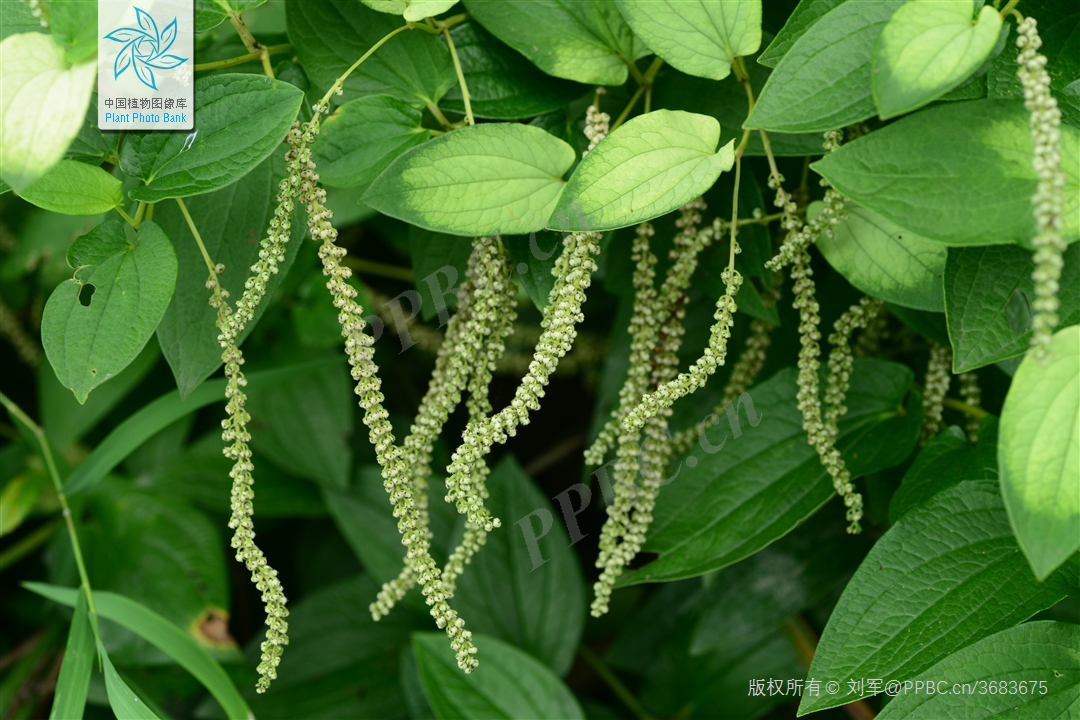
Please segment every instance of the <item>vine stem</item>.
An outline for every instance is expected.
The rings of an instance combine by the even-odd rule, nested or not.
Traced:
[[[216,278],[217,274],[215,266],[209,255],[199,232],[185,204],[181,198],[175,198],[178,205],[197,244],[204,260],[206,264],[211,277]]]
[[[320,102],[324,105],[328,104],[331,97],[341,88],[348,77],[381,46],[398,34],[413,27],[411,24],[406,24],[390,32],[378,41],[370,48],[338,78],[323,97]]]
[[[730,232],[729,264],[728,266],[729,274],[734,271],[735,257],[737,252],[738,206],[738,201],[741,173],[741,157],[736,157],[735,162],[735,167],[734,186],[732,204],[732,218]]]
[[[649,716],[638,701],[630,691],[606,664],[603,660],[583,643],[579,651],[580,655],[593,669],[634,715],[640,720],[651,720]]]
[[[741,57],[737,57],[733,59],[732,66],[733,71],[743,86],[747,95],[748,101],[748,118],[755,106],[755,97],[753,93],[748,72]],[[740,159],[748,144],[752,131],[749,129],[744,129],[742,138],[736,150],[736,159]]]
[[[467,125],[475,125],[475,121],[473,115],[471,105],[470,96],[456,48],[449,31],[449,27],[443,26],[442,31],[450,51],[462,94],[466,118]]]
[[[628,103],[615,121],[611,126],[609,133],[618,128],[626,119],[639,99],[648,92],[646,103],[646,113],[651,105],[651,89],[657,73],[662,66],[664,62],[661,58],[656,57],[643,76],[631,62],[628,66],[633,70],[633,74],[640,84]]]
[[[199,71],[227,68],[253,61],[263,59],[263,54],[270,55],[287,53],[293,51],[293,46],[289,44],[281,44],[263,48],[263,52],[251,52],[247,54],[223,60],[199,64],[196,64],[194,70]]]
[[[33,434],[38,443],[50,477],[62,509],[62,516],[66,525],[81,583],[86,593],[89,611],[96,617],[96,609],[86,568],[71,512],[47,437],[41,427],[36,423],[4,393],[0,392],[0,402],[12,417],[16,419]]]
[[[984,409],[970,404],[954,398],[945,397],[942,402],[945,406],[959,411],[976,420],[981,420],[991,414]]]
[[[124,207],[118,205],[114,208],[128,224],[137,229],[137,224],[134,218],[129,215],[123,208]]]
[[[261,61],[265,75],[270,78],[274,78],[275,76],[269,60],[270,54],[267,47],[260,45],[247,27],[242,18],[237,12],[230,10],[228,14],[230,22],[236,30],[242,41],[249,52]]]

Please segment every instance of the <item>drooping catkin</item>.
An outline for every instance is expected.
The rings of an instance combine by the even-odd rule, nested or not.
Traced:
[[[406,552],[406,559],[437,625],[446,631],[460,668],[468,673],[478,665],[475,647],[463,620],[449,604],[447,594],[443,591],[440,571],[429,552],[428,530],[417,501],[404,450],[397,446],[388,413],[384,407],[378,368],[374,361],[373,338],[364,332],[367,324],[363,317],[363,309],[355,300],[357,292],[347,281],[352,272],[341,263],[347,251],[336,244],[337,234],[331,222],[332,213],[325,205],[326,191],[319,186],[310,147],[319,133],[320,116],[328,110],[322,103],[316,105],[314,119],[304,126],[298,158],[303,168],[299,190],[300,199],[307,207],[309,228],[313,239],[320,243],[319,255],[335,307],[339,310],[338,318],[360,405],[364,411],[363,421],[369,430],[369,439],[374,448]]]
[[[1033,165],[1038,182],[1032,201],[1036,232],[1031,244],[1035,248],[1033,277],[1035,293],[1033,307],[1031,347],[1035,357],[1045,360],[1053,332],[1059,321],[1059,284],[1066,244],[1062,236],[1066,180],[1061,161],[1061,113],[1051,91],[1051,78],[1046,69],[1047,58],[1038,52],[1042,44],[1034,17],[1027,17],[1017,26],[1018,73],[1030,119],[1030,128],[1033,145]]]
[[[934,343],[930,347],[930,354],[924,388],[923,406],[924,410],[923,422],[920,441],[924,444],[936,435],[941,429],[944,405],[944,399],[948,392],[951,380],[952,351],[949,347]]]

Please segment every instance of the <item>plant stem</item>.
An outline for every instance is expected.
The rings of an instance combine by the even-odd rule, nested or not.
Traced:
[[[729,273],[733,272],[736,253],[738,248],[737,241],[738,217],[738,201],[741,172],[741,157],[736,157],[735,162],[735,170],[734,185],[732,205],[732,218],[730,232],[729,262],[728,269]]]
[[[263,54],[270,55],[287,53],[293,51],[293,46],[289,44],[282,44],[278,45],[265,47],[262,52],[254,52],[224,60],[210,62],[195,65],[195,71],[200,71],[232,67],[256,60],[262,60]]]
[[[411,269],[373,261],[357,258],[347,255],[343,263],[356,271],[370,275],[409,282],[413,282],[414,274]]]
[[[644,710],[640,704],[630,691],[602,660],[583,643],[579,650],[579,654],[593,669],[634,715],[641,720],[648,720],[649,716]]]
[[[746,93],[748,101],[748,111],[747,116],[748,118],[755,106],[755,98],[750,81],[749,75],[745,68],[745,65],[741,57],[737,57],[732,64],[732,68],[743,87]],[[744,152],[751,135],[751,130],[744,129],[742,137],[736,151],[736,158],[740,158]]]
[[[269,61],[270,55],[267,48],[259,44],[250,32],[239,13],[230,10],[228,15],[231,23],[233,25],[245,46],[249,52],[260,60],[263,66],[264,73],[267,77],[274,78],[274,73]]]
[[[454,125],[448,120],[439,108],[434,102],[428,101],[427,100],[426,105],[428,109],[439,123],[443,126],[444,130],[447,131],[454,129]]]
[[[649,67],[644,75],[636,73],[634,77],[638,79],[639,85],[637,89],[626,106],[615,121],[611,126],[610,131],[613,131],[621,125],[626,119],[641,96],[647,92],[651,91],[652,84],[658,71],[663,64],[663,60],[657,56]],[[647,95],[646,104],[646,112],[648,112],[651,104],[651,95]],[[634,65],[630,63],[630,67],[636,69]]]
[[[981,420],[991,414],[984,409],[970,404],[954,398],[947,397],[942,400],[945,406],[961,412],[976,420]]]
[[[1020,0],[1009,0],[1005,7],[1000,11],[1000,15],[1003,20],[1009,13],[1014,11],[1014,9],[1018,4]]]
[[[639,85],[637,89],[626,106],[612,125],[610,131],[612,132],[620,126],[624,122],[634,106],[644,93],[645,89],[645,85]]]
[[[144,218],[147,203],[140,201],[133,220],[133,226],[137,231]]]
[[[217,275],[215,265],[210,257],[196,226],[185,204],[181,198],[175,198],[178,205],[199,248],[207,267],[211,277],[215,279]]]
[[[448,27],[443,26],[442,31],[450,51],[457,76],[462,95],[465,111],[467,125],[474,125],[475,122],[472,111],[469,93],[463,72],[455,46]]]
[[[348,77],[379,48],[393,37],[401,32],[412,28],[412,24],[406,24],[390,32],[378,41],[370,48],[351,66],[338,78],[323,97],[320,104],[328,104],[331,96],[341,88]]]
[[[116,210],[128,224],[137,229],[138,226],[134,218],[133,218],[124,210],[122,206],[117,206],[113,209]]]
[[[62,509],[62,516],[66,525],[80,579],[87,596],[88,606],[91,613],[96,616],[96,610],[86,569],[71,512],[47,437],[42,429],[5,394],[0,391],[0,402],[14,419],[16,419],[31,431],[37,441]]]

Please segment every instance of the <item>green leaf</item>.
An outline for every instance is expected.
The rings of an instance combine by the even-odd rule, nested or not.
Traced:
[[[1032,575],[1013,537],[995,480],[969,480],[943,492],[907,514],[878,541],[844,591],[821,637],[808,676],[827,678],[845,687],[849,679],[882,678],[899,681],[925,676],[925,671],[949,654],[998,631],[1015,625],[1064,597],[1070,582],[1066,572],[1041,584]],[[856,700],[852,695],[804,696],[798,714],[802,715]]]
[[[754,407],[742,401],[736,423],[725,414],[706,434],[704,440],[682,459],[658,499],[653,524],[642,550],[660,555],[655,561],[621,577],[620,586],[688,578],[729,565],[753,554],[788,533],[835,496],[831,480],[806,437],[796,402],[796,370],[787,368],[749,392]],[[864,360],[856,362],[847,401],[848,412],[841,421],[838,445],[854,478],[901,463],[916,444],[921,418],[921,403],[911,394],[906,410],[902,403],[909,394],[913,375],[907,367],[889,362]]]
[[[570,690],[545,666],[521,650],[494,638],[482,635],[474,636],[482,668],[468,675],[460,671],[444,633],[415,633],[412,643],[423,687],[435,716],[441,720],[467,717],[502,718],[558,718],[562,720],[584,720],[584,714]]]
[[[936,693],[904,693],[889,702],[877,717],[883,720],[923,717],[962,717],[969,720],[1009,717],[1037,718],[1074,717],[1080,709],[1080,626],[1060,622],[1041,621],[1023,624],[992,635],[943,659],[925,673],[926,677],[946,681]]]
[[[489,534],[483,550],[474,557],[470,567],[460,578],[455,596],[455,606],[474,632],[497,637],[543,662],[558,676],[564,676],[571,668],[583,630],[586,613],[586,598],[584,578],[573,545],[558,512],[510,455],[493,468],[489,481],[491,497],[488,504],[494,515],[503,519],[506,531]],[[551,521],[550,532],[538,537],[543,529],[545,515]],[[529,540],[534,538],[535,546],[530,548]]]
[[[406,21],[411,22],[421,21],[428,17],[432,17],[447,11],[456,4],[457,0],[361,0],[365,5],[379,12],[403,16]]]
[[[120,676],[113,665],[104,646],[101,641],[97,639],[96,643],[98,655],[102,663],[109,704],[117,718],[122,718],[126,720],[158,720],[158,716],[142,701]]]
[[[526,234],[544,227],[565,185],[562,177],[574,161],[574,152],[568,144],[536,127],[517,124],[501,123],[471,126],[453,131],[412,149],[394,160],[375,181],[364,196],[364,202],[380,212],[430,230],[460,235]]]
[[[354,0],[330,0],[326,2],[311,2],[307,0],[286,0],[286,21],[290,40],[306,73],[321,96],[359,58],[387,34],[403,25],[401,20],[373,10]],[[424,103],[437,103],[457,81],[448,49],[440,38],[420,31],[403,33],[391,39],[352,73],[344,85],[345,100],[373,94],[388,94],[410,101],[419,100]]]
[[[48,5],[50,29],[54,40],[66,48],[64,58],[66,62],[72,63],[93,57],[96,61],[98,19],[97,14],[97,3],[83,0],[53,0]]]
[[[650,52],[633,34],[613,3],[603,0],[505,0],[498,2],[483,0],[463,0],[470,15],[487,30],[527,58],[548,75],[588,84],[621,86],[628,77],[627,64]]]
[[[667,213],[697,197],[714,184],[721,173],[731,168],[734,162],[734,140],[717,150],[720,133],[719,123],[712,117],[679,111],[658,110],[634,118],[614,131],[582,160],[572,175],[548,223],[548,228],[556,230],[604,230],[630,226]]]
[[[148,202],[200,194],[222,188],[237,181],[257,166],[279,147],[296,115],[303,99],[303,92],[291,84],[252,74],[220,74],[195,80],[195,130],[191,133],[140,132],[128,134],[121,151],[120,164],[126,174],[144,181],[145,186],[133,188],[129,194],[132,199]]]
[[[92,165],[99,165],[103,162],[118,155],[121,132],[102,132],[98,126],[97,95],[93,93],[82,126],[77,135],[68,147],[65,157]]]
[[[562,244],[562,239],[558,233],[547,231],[543,231],[527,236],[508,236],[503,238],[504,247],[508,250],[515,273],[536,307],[541,310],[547,306],[551,291],[555,283],[553,272]]]
[[[921,236],[949,245],[984,245],[1028,242],[1035,232],[1031,204],[1037,182],[1032,163],[1032,141],[1028,127],[1029,115],[1021,102],[989,99],[942,104],[904,118],[847,144],[811,166],[847,197]],[[1080,130],[1063,125],[1061,135],[1062,167],[1066,174],[1063,234],[1067,240],[1080,235]]]
[[[83,716],[93,663],[96,653],[94,637],[90,622],[85,590],[81,589],[71,592],[76,598],[73,603],[74,611],[63,661],[53,697],[53,703],[50,712],[50,720],[80,720]]]
[[[44,174],[63,157],[69,145],[79,132],[93,90],[96,73],[96,61],[91,60],[69,67],[64,58],[64,49],[49,36],[36,32],[8,36],[0,45],[0,131],[0,177],[16,191],[24,189]]]
[[[414,284],[420,300],[420,317],[427,322],[441,314],[440,325],[448,318],[447,309],[457,303],[456,292],[461,283],[465,281],[468,263],[473,243],[471,238],[438,233],[411,226],[408,231],[409,252],[414,279]],[[402,312],[416,309],[408,307],[410,300],[407,296],[400,299]]]
[[[18,529],[31,512],[49,483],[49,477],[40,469],[28,469],[6,481],[0,493],[0,537],[6,536]]]
[[[875,42],[882,28],[904,0],[860,0],[839,5],[806,29],[779,61],[765,86],[761,89],[756,106],[745,124],[749,127],[782,132],[822,132],[856,123],[873,116],[876,111],[872,94],[871,61]]]
[[[195,18],[195,30],[200,33],[213,28],[228,18],[230,9],[238,14],[258,7],[264,4],[267,0],[194,0]]]
[[[369,184],[390,162],[404,151],[429,139],[430,133],[421,126],[422,112],[404,101],[389,95],[375,95],[358,98],[345,103],[338,108],[323,122],[319,140],[313,147],[313,154],[322,183],[331,187],[356,187]]]
[[[760,0],[731,3],[717,3],[700,0],[617,0],[618,9],[637,37],[644,41],[654,53],[679,70],[698,77],[720,80],[728,76],[735,58],[755,54],[760,47],[762,6]]]
[[[1012,381],[1001,413],[1001,440],[998,451],[1002,493],[1017,539],[1037,577],[1042,580],[1080,548],[1080,325],[1058,330],[1047,350],[1051,357],[1045,362],[1030,355],[1022,362]]]
[[[341,488],[348,487],[352,461],[350,442],[354,409],[349,377],[344,360],[331,363],[323,363],[318,372],[295,373],[276,382],[251,385],[248,390],[247,408],[254,428],[252,443],[254,449],[285,470],[316,483]]]
[[[42,318],[42,339],[46,354],[60,382],[72,390],[81,404],[94,388],[120,372],[137,356],[152,335],[171,298],[176,282],[176,256],[169,239],[155,223],[143,222],[134,245],[127,240],[124,225],[117,221],[106,221],[78,239],[67,252],[68,264],[75,269],[75,277],[60,284],[49,297]]]
[[[761,54],[757,62],[767,67],[775,68],[777,64],[803,34],[826,14],[847,0],[800,0],[799,4],[792,12],[779,32]]]
[[[833,234],[822,234],[817,241],[818,247],[828,262],[855,287],[868,294],[896,304],[921,310],[940,312],[944,310],[942,279],[948,249],[940,243],[926,239],[887,220],[876,213],[855,203],[845,205],[845,217],[834,229]]]
[[[1032,307],[1035,300],[1032,256],[1030,252],[1014,246],[950,248],[944,274],[945,305],[949,336],[953,350],[953,372],[963,372],[1021,355],[1030,347]],[[1060,282],[1061,324],[1065,326],[1080,322],[1080,245],[1074,244],[1066,249]]]
[[[893,496],[889,505],[889,520],[894,524],[915,507],[923,504],[936,494],[957,484],[966,479],[991,479],[997,476],[997,453],[998,419],[990,415],[980,423],[978,442],[974,444],[969,443],[963,430],[956,426],[950,426],[930,440],[917,457],[903,477],[902,483]]]
[[[994,7],[983,6],[973,21],[971,0],[912,0],[898,9],[882,30],[874,50],[873,61],[873,93],[881,118],[886,119],[912,111],[940,97],[964,81],[988,59],[998,40],[1002,27],[1002,17]]]
[[[116,623],[139,635],[164,652],[195,677],[220,703],[229,719],[246,720],[250,715],[250,709],[225,671],[191,635],[149,608],[122,595],[103,591],[95,591],[94,600],[98,616]],[[24,587],[46,598],[68,606],[75,605],[75,618],[80,615],[80,604],[85,610],[85,602],[82,591],[37,583],[25,583]],[[71,716],[53,713],[56,717],[65,718]],[[85,631],[89,632],[89,622]]]
[[[700,603],[702,610],[694,629],[689,651],[693,655],[724,651],[730,656],[737,656],[759,644],[777,631],[787,619],[817,602],[854,571],[871,544],[863,538],[853,538],[845,532],[845,522],[838,506],[817,514],[790,534],[741,562],[727,568],[711,580]]]
[[[529,118],[558,110],[591,90],[588,86],[550,77],[531,64],[523,61],[521,55],[473,22],[465,22],[454,27],[451,31],[469,92],[472,111],[476,117],[511,120]],[[464,113],[464,106],[459,85],[454,85],[440,104],[443,109]]]
[[[216,311],[208,304],[209,292],[205,286],[207,271],[205,261],[177,204],[170,201],[158,206],[154,218],[175,242],[178,264],[176,291],[157,329],[157,336],[182,396],[186,396],[221,365],[221,348],[217,340]],[[217,278],[234,299],[241,296],[252,265],[257,261],[261,241],[265,236],[275,209],[279,183],[286,173],[283,159],[275,153],[237,182],[223,189],[184,201],[212,261],[225,265],[225,272]],[[285,280],[300,249],[307,230],[303,211],[294,213],[285,259],[267,283],[267,297],[259,305],[237,341],[243,342],[269,307],[276,291]],[[319,298],[330,302],[328,295]]]
[[[107,212],[123,204],[122,182],[101,168],[72,160],[61,160],[44,175],[17,194],[32,204],[47,210],[66,215],[91,216]]]
[[[28,3],[18,0],[0,0],[0,39],[5,39],[10,36],[19,33],[47,33],[48,29],[42,27],[39,19],[33,17]]]

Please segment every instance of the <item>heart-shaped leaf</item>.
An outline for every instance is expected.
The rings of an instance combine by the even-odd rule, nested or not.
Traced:
[[[46,354],[60,382],[72,390],[79,401],[84,402],[92,389],[122,371],[139,353],[150,338],[168,305],[174,290],[177,273],[176,255],[168,237],[155,223],[143,222],[134,244],[128,241],[123,224],[117,221],[106,221],[75,241],[67,253],[68,264],[75,269],[74,277],[60,284],[48,299],[42,318],[42,338]]]
[[[451,132],[410,150],[393,161],[375,181],[364,196],[364,202],[381,212],[427,229],[459,235],[524,234],[544,228],[565,184],[562,177],[574,162],[575,154],[570,145],[539,128],[520,124],[501,123],[470,126]]]
[[[713,117],[681,111],[658,110],[635,118],[617,129],[585,156],[572,175],[548,223],[550,229],[567,231],[612,229],[634,225],[670,212],[699,196],[713,185],[721,173],[731,168],[734,161],[734,140],[717,150],[720,133],[720,124]]]

